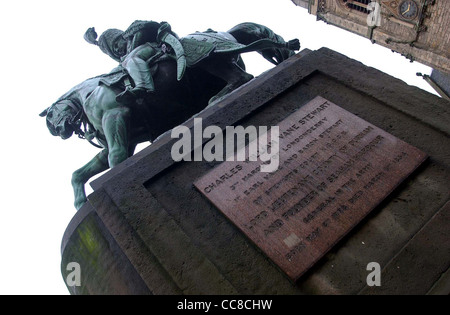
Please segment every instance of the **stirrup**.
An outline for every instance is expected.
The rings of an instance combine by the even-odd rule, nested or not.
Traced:
[[[136,95],[128,88],[126,88],[125,91],[122,92],[116,96],[116,100],[118,103],[125,104],[135,101],[136,97]]]

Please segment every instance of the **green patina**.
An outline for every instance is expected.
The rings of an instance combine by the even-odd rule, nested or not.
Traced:
[[[108,29],[98,39],[94,28],[89,28],[85,34],[85,39],[90,43],[96,45],[106,54],[120,63],[111,73],[86,80],[72,89],[51,106],[41,113],[42,117],[46,116],[47,126],[52,135],[67,139],[74,133],[90,142],[96,138],[103,150],[84,166],[73,173],[72,182],[75,198],[75,206],[78,210],[86,201],[84,185],[91,177],[117,165],[132,155],[137,144],[155,140],[158,136],[185,121],[206,107],[213,104],[252,79],[252,75],[246,72],[240,53],[256,51],[273,64],[277,65],[293,55],[301,47],[297,39],[285,42],[283,38],[265,26],[254,23],[242,23],[225,32],[217,32],[210,29],[205,32],[197,32],[179,40],[167,22],[136,21],[124,32],[117,29]],[[88,250],[95,250],[88,231],[84,231],[80,236]]]

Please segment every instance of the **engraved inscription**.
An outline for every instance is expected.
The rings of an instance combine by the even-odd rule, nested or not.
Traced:
[[[260,173],[262,161],[224,162],[195,182],[195,186],[209,199],[258,246],[293,280],[297,279],[347,233],[425,160],[426,154],[406,143],[321,97],[313,100],[279,123],[279,169],[270,173]]]

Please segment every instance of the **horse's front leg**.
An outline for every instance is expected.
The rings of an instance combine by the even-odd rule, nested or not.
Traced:
[[[86,201],[85,184],[90,178],[108,169],[108,150],[104,149],[85,165],[81,168],[75,171],[72,176],[72,186],[74,191],[75,199],[74,205],[77,210],[81,208]]]
[[[128,158],[129,145],[128,144],[128,129],[130,114],[130,109],[123,107],[119,107],[113,109],[107,110],[103,116],[102,121],[102,126],[109,150],[108,157],[108,163],[111,168],[117,165]]]

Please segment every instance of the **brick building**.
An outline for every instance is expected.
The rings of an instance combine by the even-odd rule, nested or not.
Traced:
[[[373,42],[383,46],[401,54],[412,61],[416,61],[431,67],[447,76],[450,74],[450,37],[448,32],[450,27],[450,1],[446,0],[375,0],[337,0],[291,0],[297,5],[307,9],[310,14],[316,15],[317,19],[367,38]]]

